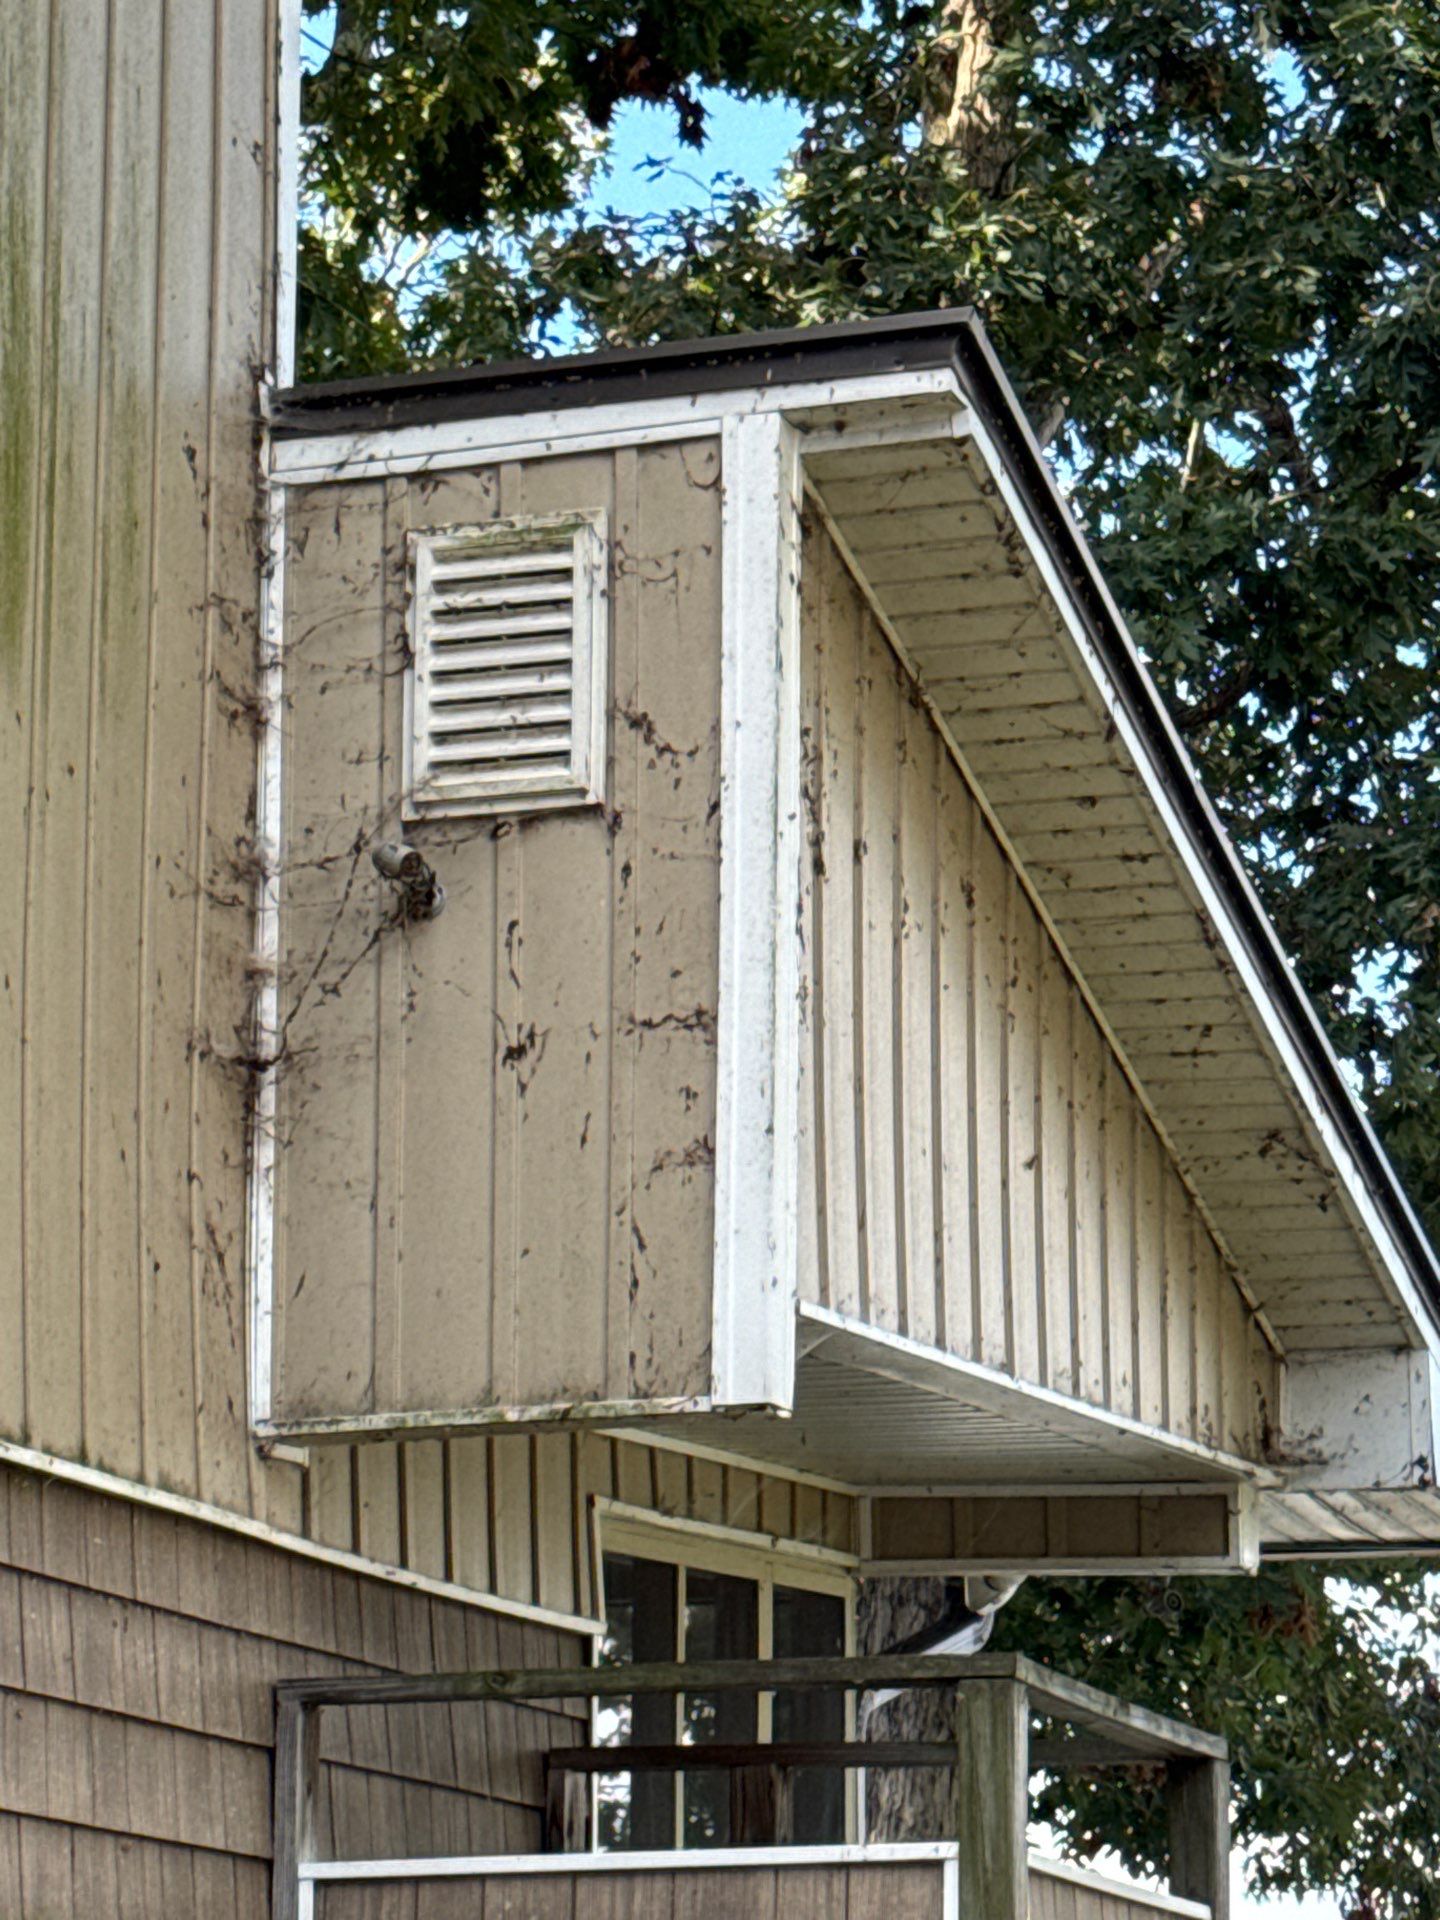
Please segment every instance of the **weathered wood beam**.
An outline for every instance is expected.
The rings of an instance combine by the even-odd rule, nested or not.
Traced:
[[[1028,1816],[1029,1716],[1025,1686],[1014,1680],[985,1680],[966,1687],[957,1695],[953,1827],[958,1843],[959,1912],[987,1920],[1029,1920]]]
[[[299,1864],[314,1857],[314,1825],[320,1773],[320,1706],[281,1696],[277,1701],[274,1774],[272,1920],[299,1920]]]
[[[1230,1827],[1229,1822],[1230,1768],[1222,1759],[1172,1760],[1167,1770],[1166,1798],[1170,1851],[1170,1890],[1175,1894],[1208,1904],[1213,1920],[1229,1920]]]

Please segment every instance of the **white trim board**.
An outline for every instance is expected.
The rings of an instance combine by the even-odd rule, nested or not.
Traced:
[[[301,1862],[298,1870],[301,1881],[334,1882],[532,1875],[538,1877],[565,1874],[704,1871],[764,1867],[905,1864],[947,1864],[959,1859],[955,1842],[896,1842],[888,1843],[561,1854],[530,1854],[436,1858]],[[1198,1914],[1209,1914],[1187,1903]]]
[[[496,1615],[570,1632],[593,1640],[605,1631],[603,1620],[482,1593],[451,1581],[389,1564],[274,1527],[252,1517],[188,1496],[149,1486],[10,1441],[0,1440],[0,1465],[8,1465],[136,1505],[145,1505],[176,1517],[233,1532],[278,1550]]]
[[[610,1495],[591,1495],[600,1523],[672,1534],[701,1545],[706,1543],[771,1560],[786,1560],[841,1580],[853,1576],[861,1562],[856,1554],[783,1534],[702,1520],[627,1503]]]
[[[472,1856],[420,1859],[397,1858],[347,1861],[306,1861],[297,1868],[302,1889],[319,1884],[361,1884],[392,1881],[660,1872],[671,1873],[877,1865],[938,1865],[942,1871],[942,1906],[939,1920],[958,1920],[958,1845],[952,1841],[728,1848],[714,1850]],[[1027,1871],[1186,1920],[1211,1920],[1211,1909],[1203,1903],[1107,1876],[1030,1851]]]
[[[562,1425],[576,1431],[598,1422],[608,1430],[621,1420],[640,1420],[712,1412],[713,1402],[706,1396],[626,1402],[568,1401],[513,1407],[486,1405],[377,1414],[321,1415],[290,1421],[267,1418],[252,1421],[253,1436],[263,1441],[288,1440],[309,1445],[342,1444],[366,1438],[437,1438],[453,1433],[540,1432]]]
[[[272,1407],[276,1137],[278,1086],[274,1055],[280,1031],[279,992],[281,849],[283,825],[283,663],[287,497],[283,488],[270,488],[266,501],[264,577],[260,613],[260,701],[262,720],[257,750],[257,789],[254,844],[256,867],[255,924],[251,967],[255,984],[252,1023],[253,1083],[250,1122],[246,1250],[249,1420],[254,1430],[268,1422]]]
[[[300,145],[302,0],[280,0],[275,64],[273,193],[274,277],[273,337],[270,358],[273,383],[278,389],[290,386],[295,380],[298,324],[299,149]]]

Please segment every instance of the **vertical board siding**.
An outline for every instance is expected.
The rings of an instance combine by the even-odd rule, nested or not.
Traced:
[[[0,1911],[27,1920],[60,1912],[249,1915],[267,1910],[274,1683],[283,1678],[581,1662],[585,1642],[572,1635],[482,1616],[473,1609],[300,1560],[273,1548],[6,1468],[0,1476]],[[584,1723],[562,1710],[475,1704],[330,1712],[323,1717],[319,1843],[337,1856],[538,1850],[541,1838],[544,1751],[584,1737]],[[121,1888],[144,1886],[147,1871],[173,1876],[183,1902],[121,1901]],[[60,1899],[74,1871],[74,1905]]]
[[[243,1091],[229,1062],[247,1003],[248,887],[235,877],[248,817],[254,743],[243,701],[254,648],[254,378],[261,319],[262,178],[253,148],[264,126],[268,21],[264,9],[172,13],[117,0],[108,8],[11,8],[0,28],[8,105],[0,154],[5,180],[3,378],[5,401],[3,669],[17,750],[4,755],[8,820],[23,833],[24,909],[7,921],[0,1137],[5,1140],[4,1269],[9,1339],[0,1372],[0,1424],[7,1433],[132,1476],[151,1475],[207,1496],[248,1505],[238,1224],[243,1198]],[[210,299],[212,264],[223,255],[248,267],[244,302]],[[198,844],[196,807],[223,789],[225,818],[210,846]],[[233,711],[212,742],[199,713],[218,707],[224,654]],[[234,123],[236,154],[218,191],[212,158]],[[205,1414],[232,1433],[207,1445],[196,1437]],[[208,1323],[198,1331],[191,1298],[200,1284]],[[206,948],[228,943],[223,973]]]
[[[2,770],[9,849],[26,874],[22,903],[0,937],[5,1070],[0,1085],[0,1231],[7,1341],[0,1365],[0,1431],[19,1441],[294,1525],[295,1469],[254,1465],[245,1434],[243,1247],[256,646],[259,583],[256,367],[263,357],[272,7],[208,4],[161,10],[134,0],[6,8],[0,31],[4,81],[0,477],[0,676],[14,727]]]
[[[610,1436],[591,1434],[577,1437],[574,1476],[581,1547],[578,1594],[582,1610],[598,1610],[599,1601],[593,1591],[590,1552],[592,1502],[598,1497],[665,1516],[771,1535],[776,1542],[819,1546],[850,1556],[861,1551],[861,1501],[851,1495],[737,1465],[689,1457],[677,1452]]]
[[[422,481],[313,488],[294,502],[289,527],[283,1027],[276,1414],[280,1418],[696,1396],[708,1385],[718,930],[718,448],[704,444],[511,463]],[[369,866],[370,843],[400,831],[406,532],[572,510],[602,511],[612,532],[610,770],[607,807],[407,826],[447,884],[445,915],[408,931],[387,926],[388,897]]]
[[[1199,1210],[1058,949],[827,533],[808,525],[804,610],[810,859],[805,902],[809,969],[805,1000],[803,1188],[812,1256],[800,1274],[803,1297],[1177,1434],[1247,1454],[1257,1450],[1256,1404],[1272,1390],[1274,1361]]]

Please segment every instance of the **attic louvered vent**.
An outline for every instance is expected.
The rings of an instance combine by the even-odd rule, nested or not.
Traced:
[[[404,811],[407,817],[449,817],[593,803],[603,798],[606,641],[606,541],[603,515],[578,514],[411,533],[411,637]]]

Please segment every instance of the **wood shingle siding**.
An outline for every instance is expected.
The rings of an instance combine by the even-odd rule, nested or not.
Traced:
[[[121,1891],[140,1868],[197,1888],[186,1914],[236,1916],[262,1911],[268,1880],[274,1682],[279,1678],[581,1661],[583,1640],[305,1561],[270,1547],[13,1470],[0,1469],[0,1797],[7,1812],[0,1836],[0,1890],[18,1858],[24,1891],[0,1906],[19,1920],[60,1912],[125,1913]],[[582,1738],[583,1724],[562,1710],[490,1704],[481,1707],[363,1708],[330,1715],[323,1742],[321,1841],[336,1856],[535,1850],[540,1844],[543,1751]],[[98,1888],[95,1905],[58,1906],[38,1891],[71,1871]]]
[[[1274,1408],[1275,1359],[1164,1141],[931,717],[823,526],[809,523],[805,547],[806,801],[810,835],[801,1203],[813,1256],[801,1263],[802,1298],[1191,1439],[1255,1458],[1264,1407]]]

